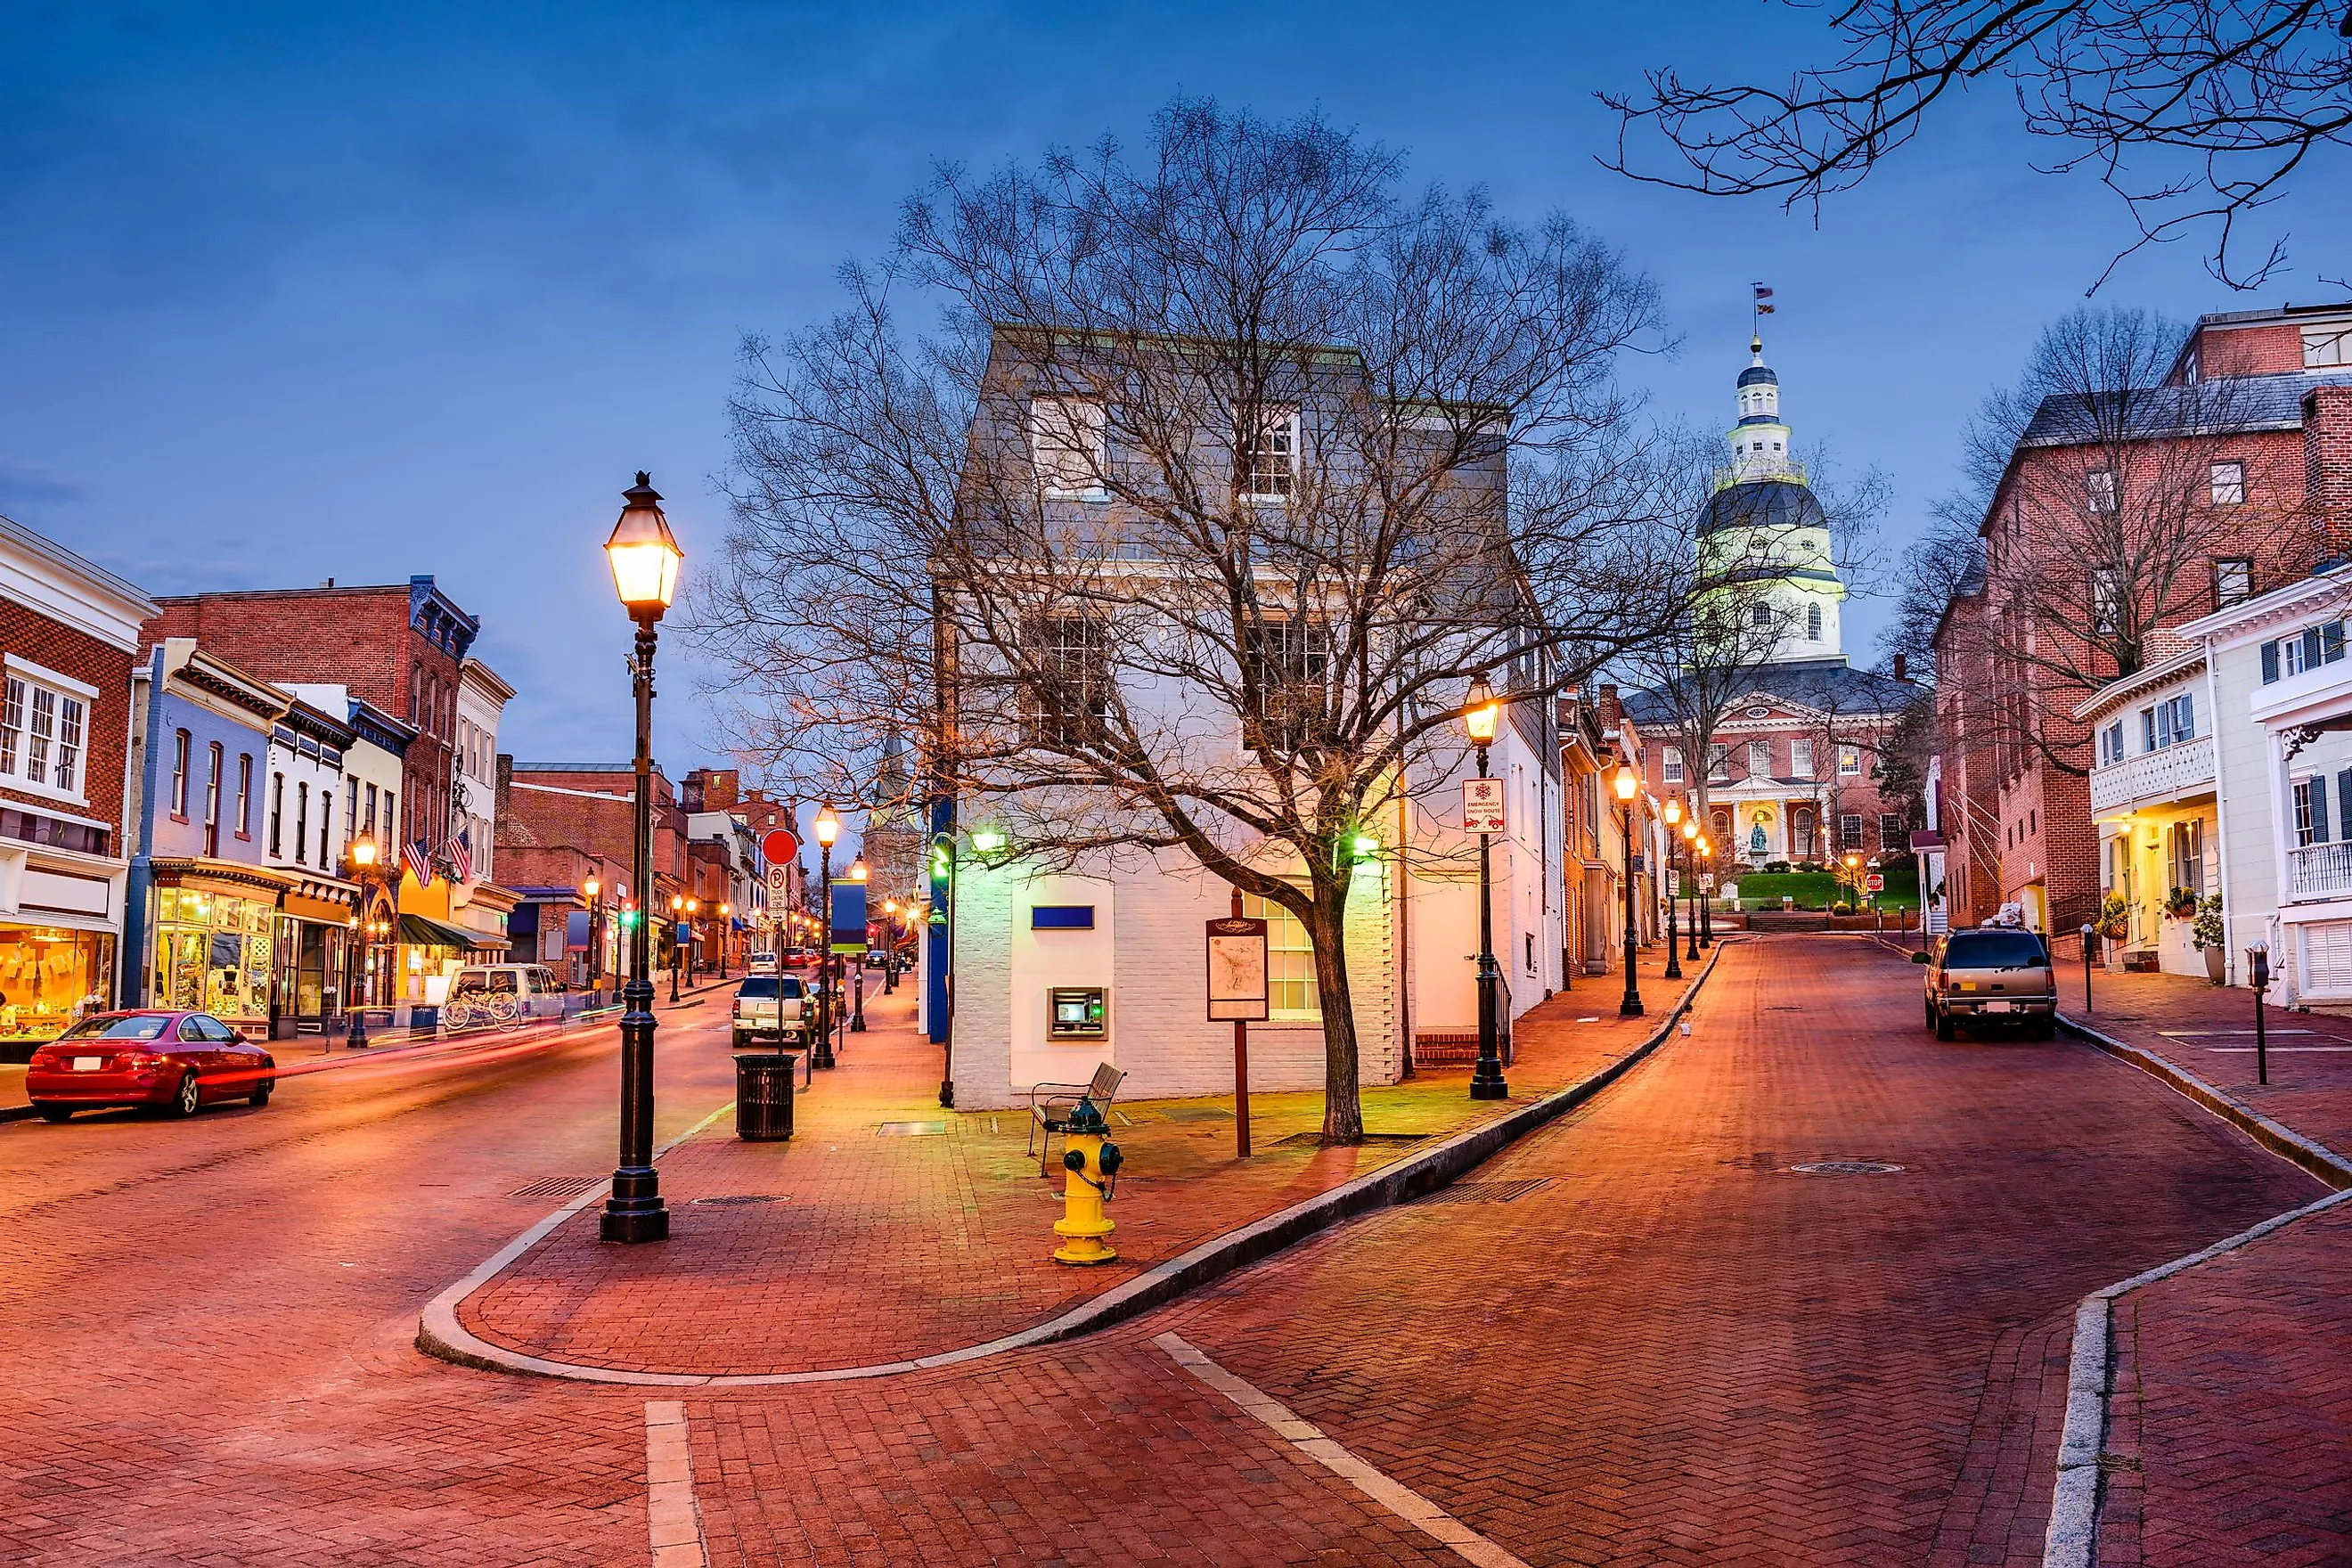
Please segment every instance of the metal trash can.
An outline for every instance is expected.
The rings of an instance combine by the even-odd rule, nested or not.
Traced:
[[[734,1058],[737,1069],[737,1122],[739,1138],[744,1141],[782,1141],[793,1136],[793,1076],[801,1058],[793,1052],[738,1054]]]

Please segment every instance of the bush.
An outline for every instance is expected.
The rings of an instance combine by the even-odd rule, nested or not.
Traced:
[[[1853,908],[1848,902],[1841,900],[1832,905],[1830,911],[1834,916],[1851,916],[1854,911]]]
[[[1784,859],[1767,860],[1761,868],[1764,873],[1777,874],[1791,872],[1792,868],[1791,863]]]

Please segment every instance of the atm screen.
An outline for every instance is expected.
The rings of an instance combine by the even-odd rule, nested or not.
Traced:
[[[1082,997],[1062,997],[1056,999],[1055,1005],[1056,1024],[1066,1026],[1083,1026],[1087,1021],[1087,1004]]]

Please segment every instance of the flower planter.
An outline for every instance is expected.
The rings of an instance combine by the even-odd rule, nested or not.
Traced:
[[[2208,976],[2213,984],[2220,985],[2226,982],[2226,951],[2219,946],[2210,946],[2204,949],[2202,953]]]

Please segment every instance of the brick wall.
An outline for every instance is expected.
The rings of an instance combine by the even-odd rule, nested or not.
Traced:
[[[2203,328],[2194,337],[2200,375],[2205,378],[2298,372],[2304,368],[2300,326],[2291,322],[2239,328]]]
[[[554,772],[520,771],[512,773],[500,822],[498,851],[503,865],[509,853],[521,853],[530,847],[570,847],[625,868],[633,861],[633,773],[626,769]],[[686,879],[685,824],[669,781],[657,772],[654,775],[653,865],[657,890],[682,889]],[[508,871],[510,881],[520,874]]]
[[[2352,385],[2326,385],[2314,388],[2303,400],[2303,480],[2306,502],[2331,553],[2352,551]]]
[[[58,812],[97,818],[117,829],[112,850],[121,855],[128,839],[122,837],[124,770],[131,730],[130,685],[134,656],[87,633],[14,601],[0,600],[0,652],[10,653],[98,689],[100,695],[85,716],[85,750],[82,771],[84,805],[73,805],[52,797],[0,786],[0,799]]]

